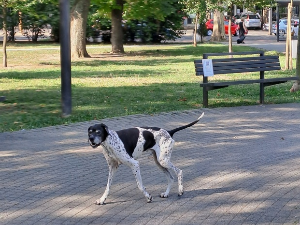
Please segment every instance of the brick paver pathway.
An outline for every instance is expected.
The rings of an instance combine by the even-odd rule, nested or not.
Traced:
[[[201,122],[189,129],[175,134],[176,143],[172,158],[175,165],[183,169],[185,192],[182,197],[177,197],[177,181],[174,185],[168,199],[162,199],[157,196],[166,189],[166,180],[147,153],[141,160],[141,173],[148,192],[154,197],[154,201],[149,204],[138,189],[130,169],[122,164],[117,173],[105,206],[94,205],[94,201],[102,195],[106,184],[108,169],[100,149],[92,149],[87,142],[87,127],[97,121],[78,123],[67,126],[60,126],[9,133],[0,133],[0,224],[16,225],[39,224],[93,224],[97,225],[130,224],[142,225],[169,224],[237,224],[299,224],[300,216],[300,104],[272,105],[209,109],[204,109],[205,115]],[[170,129],[192,121],[203,111],[199,109],[185,112],[165,113],[153,116],[141,115],[101,120],[112,129],[120,129],[135,126],[158,126]]]

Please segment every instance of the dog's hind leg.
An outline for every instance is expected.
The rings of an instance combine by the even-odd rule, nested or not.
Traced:
[[[115,172],[116,172],[119,165],[117,161],[107,155],[105,151],[104,155],[108,164],[109,170],[109,172],[107,184],[105,191],[100,199],[97,200],[95,204],[100,205],[106,204],[105,203],[105,201],[109,193],[110,187],[112,183],[112,180],[114,176]]]
[[[169,139],[169,141],[164,141],[162,145],[161,146],[161,151],[159,156],[158,157],[158,161],[161,166],[169,170],[171,169],[174,171],[178,178],[178,194],[180,197],[183,193],[183,181],[182,170],[181,170],[172,164],[170,160],[171,156],[171,153],[174,145],[174,141],[173,139]]]
[[[162,171],[166,176],[167,178],[168,184],[167,188],[165,192],[160,194],[160,197],[163,198],[167,198],[169,194],[171,188],[174,181],[174,179],[172,175],[168,169],[160,165],[159,161],[158,163],[157,155],[154,149],[153,152],[153,157],[156,164]]]
[[[184,195],[182,194],[184,193],[183,186],[183,179],[182,170],[173,165],[170,161],[169,163],[171,167],[174,171],[176,174],[178,178],[178,196]]]
[[[183,179],[182,170],[181,170],[175,166],[169,161],[160,161],[160,164],[167,169],[172,169],[174,171],[178,178],[178,194],[179,196],[183,195],[183,185],[182,183]]]

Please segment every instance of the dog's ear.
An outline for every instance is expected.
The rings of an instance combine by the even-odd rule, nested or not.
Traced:
[[[92,126],[91,125],[88,129],[88,132],[91,130]]]
[[[103,131],[105,131],[107,137],[109,134],[109,130],[107,126],[105,124],[101,123],[100,125],[103,129]]]

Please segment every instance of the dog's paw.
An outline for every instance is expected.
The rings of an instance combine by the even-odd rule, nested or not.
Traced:
[[[96,200],[95,204],[98,205],[105,205],[105,201],[104,203],[105,200],[97,199],[99,200]]]
[[[168,198],[168,195],[164,193],[161,193],[160,196],[162,198]]]
[[[178,196],[182,196],[184,192],[183,190],[179,192],[178,195]]]
[[[179,185],[178,190],[178,196],[179,196],[183,195],[184,191],[183,185]]]
[[[150,194],[148,198],[147,196],[147,203],[151,203],[153,199],[151,195]]]

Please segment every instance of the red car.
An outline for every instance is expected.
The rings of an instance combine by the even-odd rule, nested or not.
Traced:
[[[209,19],[206,23],[207,33],[208,36],[211,36],[213,32],[213,19]],[[234,23],[232,23],[231,26],[231,31],[232,35],[237,36],[239,33],[238,29],[238,25]],[[228,20],[224,20],[224,23],[225,33],[228,34],[228,26],[229,22]]]

